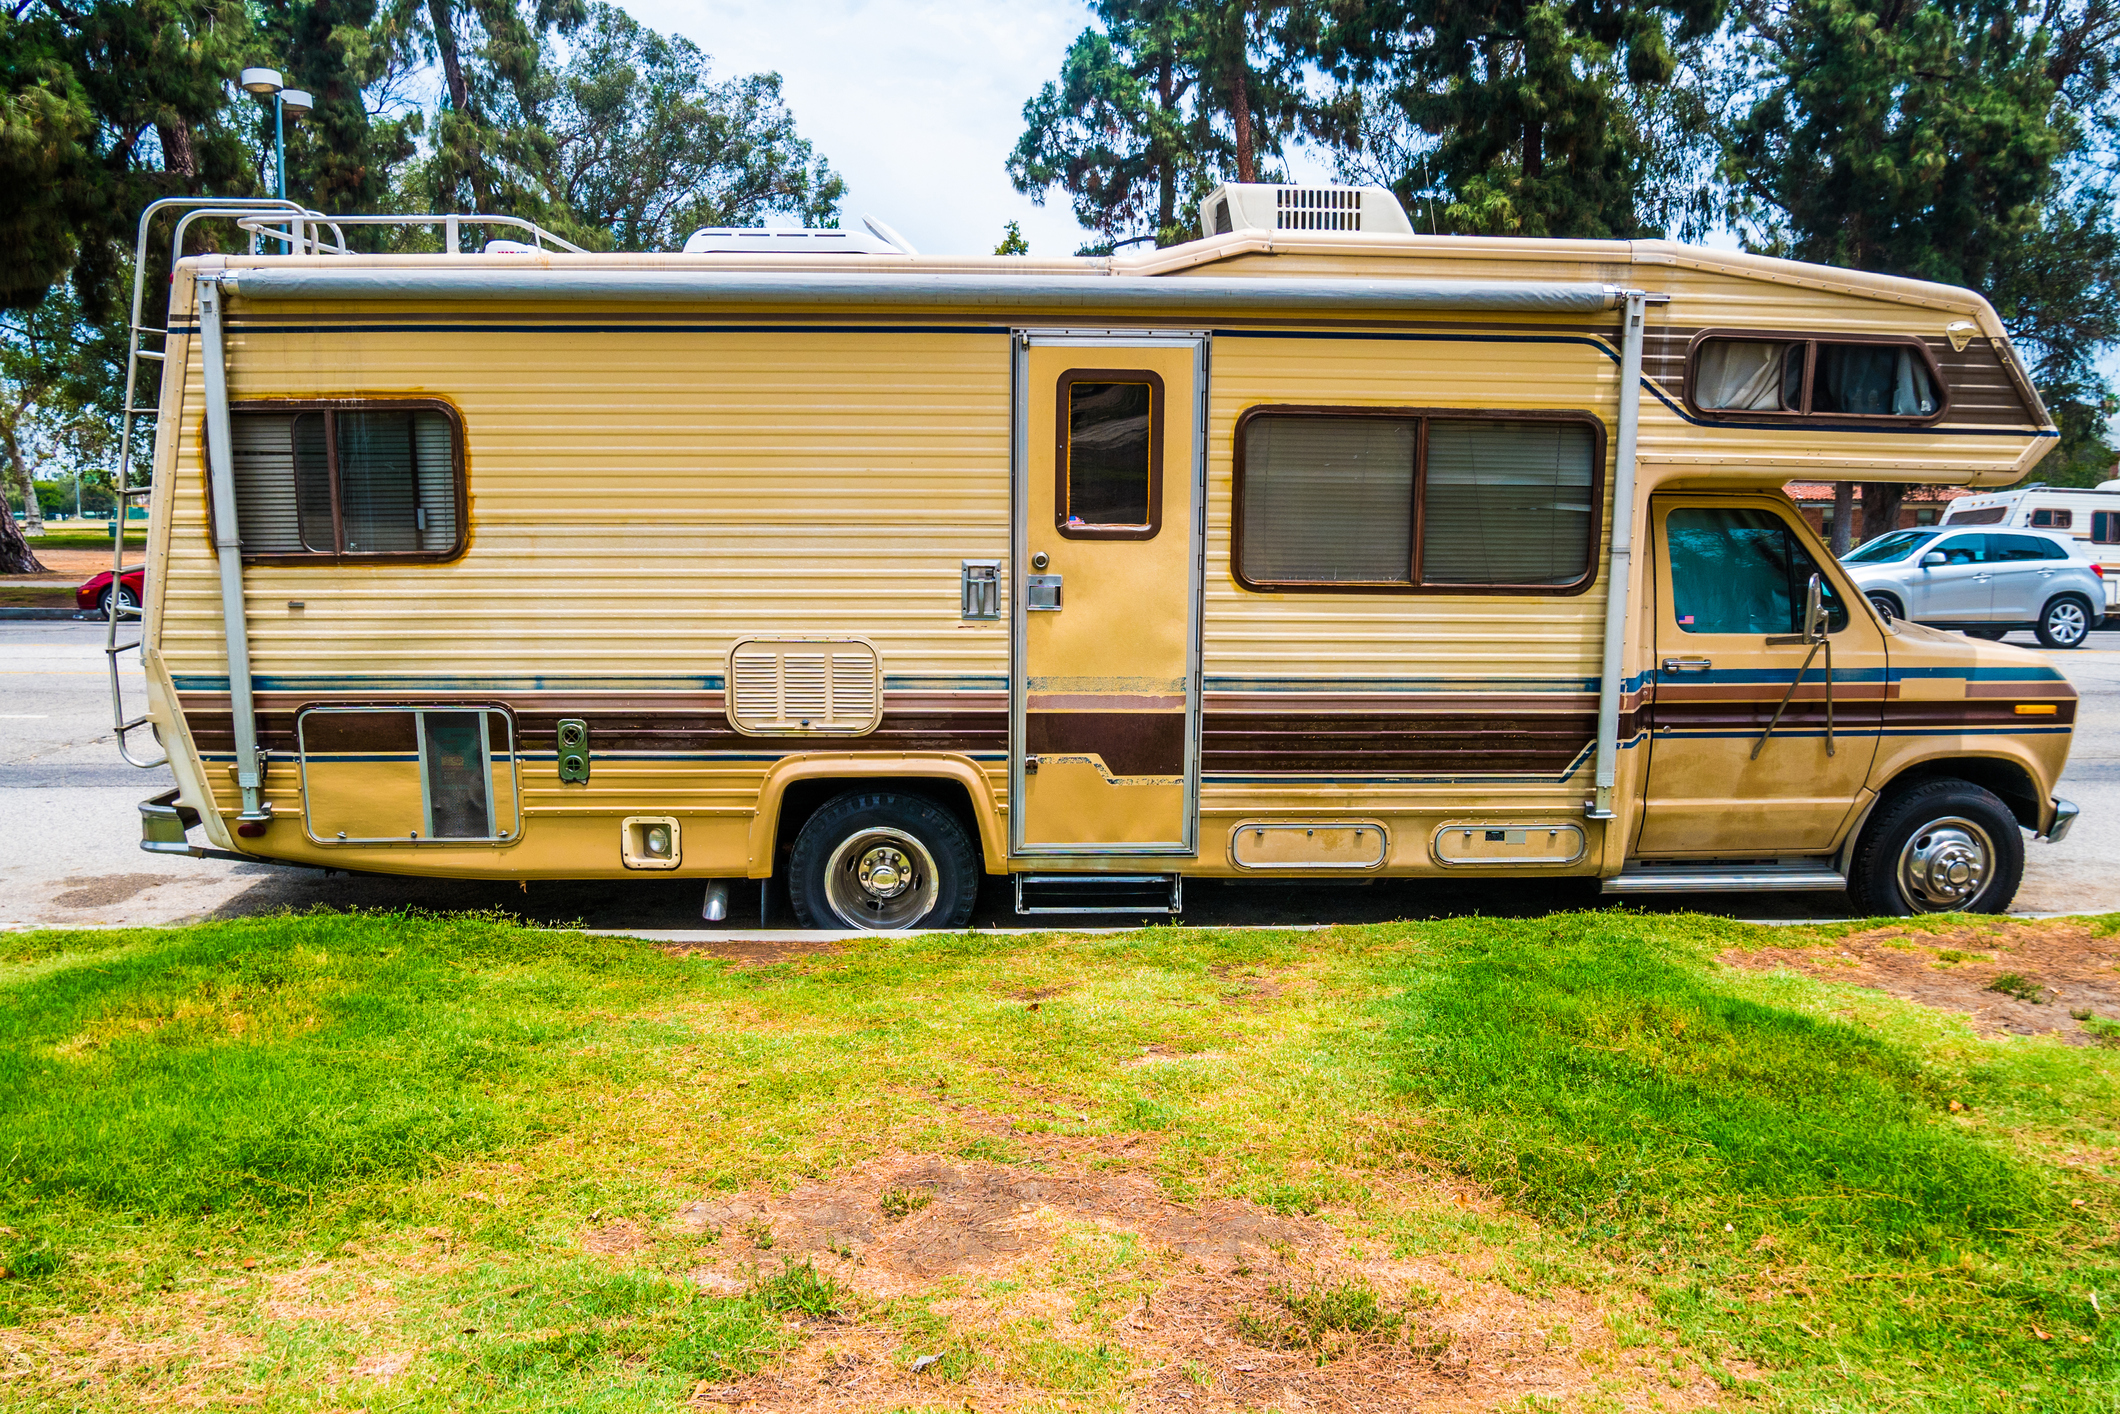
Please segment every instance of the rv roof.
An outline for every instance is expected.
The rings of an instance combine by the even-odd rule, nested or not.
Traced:
[[[866,231],[830,229],[702,228],[688,238],[682,250],[686,254],[717,254],[732,253],[893,255],[903,253],[896,247]]]

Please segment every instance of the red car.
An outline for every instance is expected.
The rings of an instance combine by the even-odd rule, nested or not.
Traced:
[[[108,616],[112,577],[112,571],[102,571],[82,584],[76,591],[77,606],[84,610],[92,610]],[[120,605],[127,609],[137,610],[142,602],[143,592],[144,565],[123,569],[117,593]]]

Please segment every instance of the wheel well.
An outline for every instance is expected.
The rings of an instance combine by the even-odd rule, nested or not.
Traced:
[[[1890,601],[1894,606],[1894,616],[1904,618],[1905,614],[1904,601],[1902,597],[1888,590],[1879,589],[1863,591],[1865,598],[1873,601],[1880,598]]]
[[[948,811],[964,830],[984,869],[980,824],[967,789],[957,780],[932,777],[865,777],[806,779],[790,783],[781,795],[774,851],[774,873],[781,874],[798,833],[816,811],[836,797],[851,792],[894,792],[919,796]]]
[[[2035,832],[2040,828],[2044,802],[2030,774],[2018,764],[1999,758],[1957,758],[1920,763],[1894,778],[1879,794],[1879,805],[1914,787],[1940,779],[1963,780],[1985,788],[2001,799],[2021,826]]]

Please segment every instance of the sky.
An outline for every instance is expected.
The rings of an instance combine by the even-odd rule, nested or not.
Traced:
[[[1055,191],[1042,208],[1012,188],[1004,163],[1023,130],[1022,107],[1044,84],[1057,78],[1067,46],[1090,23],[1090,9],[1078,0],[629,0],[620,0],[629,14],[661,32],[681,34],[712,56],[717,77],[768,70],[782,73],[784,95],[799,129],[848,181],[841,225],[858,228],[864,215],[884,221],[925,254],[991,253],[1007,221],[1018,221],[1034,255],[1069,256],[1089,238],[1070,214],[1064,193]],[[1322,165],[1298,158],[1290,164],[1299,177],[1322,177]]]

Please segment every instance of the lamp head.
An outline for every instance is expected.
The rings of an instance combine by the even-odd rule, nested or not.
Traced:
[[[312,95],[304,90],[284,89],[279,96],[285,115],[291,118],[299,118],[312,111],[314,104]]]
[[[283,78],[279,71],[268,68],[245,68],[239,76],[239,85],[246,91],[259,96],[268,96],[279,91],[284,87]]]

